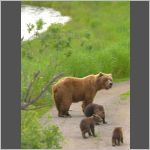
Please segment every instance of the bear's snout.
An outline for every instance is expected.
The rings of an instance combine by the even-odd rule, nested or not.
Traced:
[[[110,89],[112,87],[113,83],[112,81],[108,80],[108,82],[106,84],[106,89]]]
[[[110,84],[109,82],[109,86],[112,87],[113,83],[111,82]]]

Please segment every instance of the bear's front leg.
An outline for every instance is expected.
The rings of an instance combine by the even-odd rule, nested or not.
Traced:
[[[83,102],[82,105],[82,110],[84,114],[84,110],[86,106],[86,102]]]
[[[105,122],[105,116],[103,119],[103,124],[107,124],[106,120]]]
[[[95,132],[94,125],[92,125],[90,126],[91,130],[91,131],[94,137],[96,137]]]

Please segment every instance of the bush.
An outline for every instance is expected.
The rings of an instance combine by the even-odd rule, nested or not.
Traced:
[[[44,127],[40,124],[39,119],[39,114],[35,111],[34,110],[26,111],[23,110],[21,113],[21,148],[26,149],[35,149],[44,148],[42,149],[49,148],[61,148],[61,142],[63,141],[63,137],[62,134],[59,129],[56,125],[51,125],[47,127]],[[32,105],[30,108],[33,107]]]

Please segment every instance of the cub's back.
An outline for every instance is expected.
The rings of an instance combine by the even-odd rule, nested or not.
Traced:
[[[93,120],[91,119],[93,118],[85,118],[81,120],[80,125],[81,130],[85,130],[84,129],[89,127],[91,124]]]
[[[116,127],[113,132],[113,137],[118,138],[123,136],[122,129],[121,127]]]
[[[88,104],[84,111],[85,116],[89,117],[93,115],[95,112],[95,110],[100,108],[102,106],[100,105],[91,103],[89,104]]]

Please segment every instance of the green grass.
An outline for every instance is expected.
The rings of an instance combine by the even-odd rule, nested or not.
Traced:
[[[21,3],[28,4],[38,6],[50,7],[60,11],[64,15],[69,16],[73,19],[65,25],[54,25],[50,26],[48,30],[40,35],[40,37],[35,39],[31,41],[30,46],[28,42],[23,42],[21,52],[21,64],[22,100],[24,96],[27,88],[27,86],[33,77],[33,73],[38,70],[42,71],[40,77],[33,87],[32,96],[33,98],[38,93],[49,79],[55,74],[59,72],[64,72],[66,76],[71,76],[82,77],[91,74],[95,74],[99,72],[112,73],[114,81],[128,80],[130,75],[130,2],[35,2],[27,1]],[[49,89],[36,105],[40,105],[48,102],[50,106],[52,106],[51,93],[51,89]],[[41,108],[41,111],[46,112],[49,108]]]
[[[96,142],[98,142],[102,140],[102,137],[100,132],[99,131],[96,135]]]
[[[122,82],[130,80],[129,79],[129,77],[125,77],[127,78],[120,78],[116,79],[116,78],[112,81],[118,83]]]
[[[122,100],[126,100],[130,95],[130,91],[128,91],[126,92],[121,94],[120,97]]]

